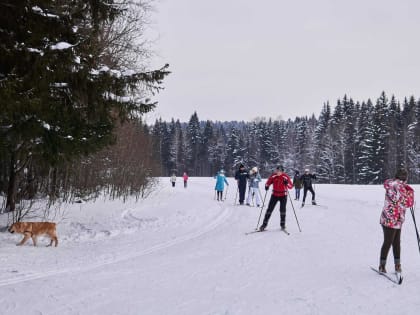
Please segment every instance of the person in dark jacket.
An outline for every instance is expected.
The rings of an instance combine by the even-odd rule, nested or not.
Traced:
[[[312,186],[312,179],[316,180],[316,175],[310,173],[309,169],[305,169],[305,172],[300,178],[302,182],[304,190],[303,200],[302,203],[302,208],[305,204],[305,202],[306,196],[308,191],[310,191],[312,195],[312,204],[315,205],[316,205],[315,196],[315,192]]]
[[[295,173],[293,180],[293,184],[295,189],[295,200],[299,200],[300,198],[300,193],[302,186],[302,182],[300,178],[300,174],[298,170],[296,170]]]
[[[239,192],[239,201],[240,205],[243,205],[244,203],[247,181],[249,177],[249,173],[248,172],[245,168],[243,164],[240,164],[239,168],[236,172],[235,174],[235,178],[237,181],[238,188]]]
[[[280,225],[283,230],[287,227],[285,226],[286,220],[286,209],[288,190],[292,188],[293,184],[290,178],[284,171],[283,166],[279,165],[276,169],[276,172],[271,175],[268,179],[265,185],[265,189],[267,192],[271,184],[273,187],[272,193],[268,207],[265,214],[263,222],[259,229],[260,231],[264,231],[266,228],[271,215],[277,203],[280,202]]]

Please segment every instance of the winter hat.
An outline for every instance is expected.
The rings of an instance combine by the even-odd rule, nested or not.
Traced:
[[[408,173],[406,169],[404,168],[399,168],[396,173],[395,176],[395,178],[399,179],[403,181],[406,181],[408,176]]]
[[[258,172],[258,168],[257,167],[253,167],[252,170],[253,173],[257,173]]]
[[[222,168],[220,171],[220,174],[224,174],[224,170]]]
[[[276,171],[277,170],[284,172],[284,167],[281,165],[280,165],[276,167]]]
[[[300,173],[297,169],[295,172],[296,175],[300,174]]]
[[[305,172],[309,172],[309,169],[307,168],[306,167]]]
[[[239,168],[244,168],[244,165],[241,163],[239,166]]]

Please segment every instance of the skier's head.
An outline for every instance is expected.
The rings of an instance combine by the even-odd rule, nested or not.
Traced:
[[[251,169],[252,173],[257,173],[258,172],[258,168],[256,167],[254,167]]]
[[[295,170],[295,175],[299,175],[301,173],[297,170]]]
[[[307,167],[305,170],[305,173],[309,173],[310,171]]]
[[[239,166],[239,169],[243,169],[244,167],[245,166],[241,163]]]
[[[402,167],[398,169],[395,175],[395,178],[398,179],[403,180],[401,181],[406,181],[408,176],[408,173],[406,169]]]
[[[222,169],[218,172],[223,175],[225,173],[223,169]]]
[[[276,167],[276,173],[280,173],[284,172],[284,167],[281,165],[280,165]]]

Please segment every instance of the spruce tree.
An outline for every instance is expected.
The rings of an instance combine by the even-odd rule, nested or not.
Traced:
[[[9,165],[7,208],[13,212],[16,202],[17,180],[23,170],[31,160],[35,159],[40,163],[44,163],[55,171],[60,163],[94,152],[113,142],[113,131],[118,120],[123,121],[133,116],[140,115],[149,111],[156,105],[148,99],[135,96],[141,90],[148,89],[156,91],[167,72],[165,67],[158,71],[138,72],[122,68],[111,68],[106,64],[107,54],[100,42],[100,25],[107,21],[112,21],[125,9],[116,2],[110,0],[80,1],[43,1],[35,5],[31,2],[6,0],[1,3],[0,19],[0,125],[9,127],[0,129],[0,136]]]

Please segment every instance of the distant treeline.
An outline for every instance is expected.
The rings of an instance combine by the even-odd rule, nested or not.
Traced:
[[[249,167],[258,166],[264,176],[270,174],[277,165],[282,164],[289,174],[307,168],[316,173],[319,182],[349,184],[377,184],[394,175],[397,168],[403,166],[409,170],[409,183],[420,183],[420,101],[411,96],[401,103],[392,96],[389,100],[384,91],[374,104],[370,99],[359,103],[344,95],[332,109],[329,103],[325,103],[319,116],[297,117],[293,120],[270,120],[260,119],[250,122],[237,121],[225,122],[200,121],[196,112],[192,115],[188,123],[173,120],[169,123],[158,119],[151,128],[155,155],[160,157],[160,174],[168,176],[172,173],[181,174],[186,171],[192,176],[212,176],[222,168],[231,176],[240,162]]]

